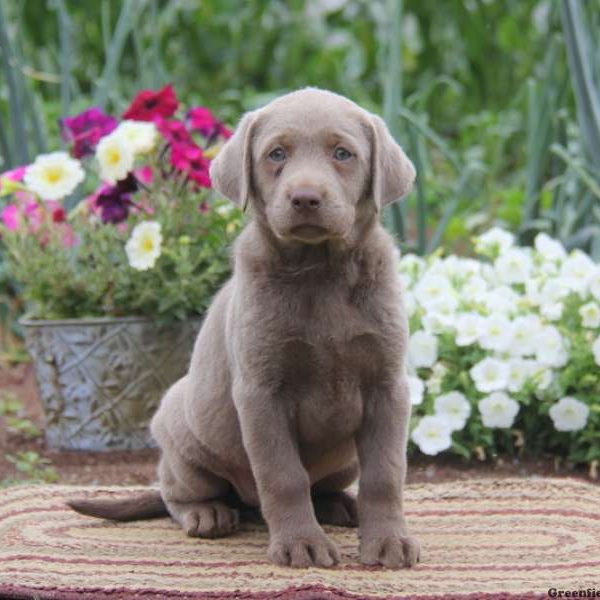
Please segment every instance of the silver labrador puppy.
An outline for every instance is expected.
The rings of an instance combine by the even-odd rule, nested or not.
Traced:
[[[402,502],[410,405],[405,374],[407,327],[397,275],[394,243],[379,222],[380,209],[409,192],[415,177],[415,168],[389,133],[383,121],[342,96],[311,88],[288,94],[246,115],[211,166],[211,175],[216,191],[252,212],[253,219],[235,242],[233,276],[213,300],[196,342],[188,374],[168,390],[152,422],[152,432],[162,451],[159,467],[160,490],[124,500],[72,500],[71,507],[87,515],[124,520],[170,514],[190,536],[211,537],[227,535],[238,529],[240,505],[259,507],[270,531],[269,558],[279,565],[331,567],[340,560],[339,550],[325,534],[319,523],[359,527],[361,562],[394,568],[413,565],[419,558],[419,544],[407,531]],[[344,491],[360,474],[358,501]]]

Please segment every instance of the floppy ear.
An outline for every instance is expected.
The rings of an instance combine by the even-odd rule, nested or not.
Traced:
[[[394,140],[385,123],[378,115],[370,115],[372,131],[372,194],[378,210],[406,195],[412,188],[416,175],[416,171],[414,165],[406,155],[398,143]]]
[[[218,193],[229,199],[245,210],[248,205],[253,190],[252,181],[252,163],[251,144],[254,126],[256,121],[257,110],[244,114],[233,135],[225,144],[211,164],[210,169],[210,176],[213,187]]]

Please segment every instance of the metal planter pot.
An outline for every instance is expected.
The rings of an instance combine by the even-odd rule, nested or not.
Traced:
[[[151,319],[132,317],[118,318],[73,319],[63,320],[22,320],[28,350],[33,360],[46,420],[46,441],[50,448],[96,451],[149,448],[155,445],[150,435],[148,425],[165,390],[186,372],[195,338],[201,325],[200,319],[174,323],[161,327]]]

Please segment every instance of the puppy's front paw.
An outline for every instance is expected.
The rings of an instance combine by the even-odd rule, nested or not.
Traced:
[[[382,565],[388,568],[396,569],[402,567],[412,567],[420,558],[420,545],[417,539],[407,535],[389,534],[372,537],[361,538],[360,549],[360,558],[361,562],[367,565]]]
[[[270,559],[275,563],[282,566],[290,566],[296,568],[305,568],[313,566],[320,567],[331,567],[340,562],[340,554],[336,545],[321,531],[317,530],[313,533],[307,534],[288,534],[282,538],[274,538],[271,542],[268,553]]]

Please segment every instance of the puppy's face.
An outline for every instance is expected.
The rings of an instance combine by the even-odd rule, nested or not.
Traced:
[[[349,234],[355,221],[357,204],[366,194],[370,176],[370,146],[363,116],[349,106],[340,112],[337,102],[324,104],[313,96],[301,103],[281,101],[275,104],[262,117],[253,142],[253,183],[271,229],[279,238],[290,239],[306,243],[318,243],[328,239],[345,239]]]
[[[411,188],[415,175],[414,167],[389,133],[385,124],[380,118],[365,111],[349,100],[333,93],[315,89],[306,89],[283,96],[263,108],[245,115],[233,136],[211,165],[211,177],[216,190],[244,207],[249,204],[264,217],[275,235],[280,239],[315,244],[330,239],[346,239],[351,234],[359,213],[365,210],[377,211],[383,206],[403,196]]]

